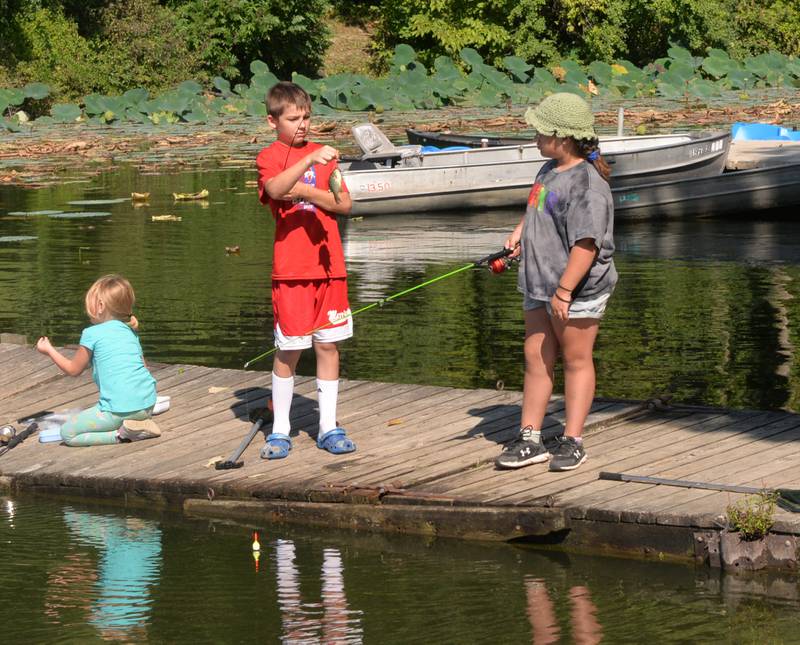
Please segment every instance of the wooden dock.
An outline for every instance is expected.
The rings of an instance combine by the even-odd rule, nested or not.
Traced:
[[[316,396],[313,378],[298,377],[292,415],[294,449],[286,460],[260,460],[261,435],[247,448],[242,469],[217,471],[213,462],[228,457],[249,430],[248,411],[266,403],[270,373],[180,365],[150,365],[161,393],[171,397],[171,410],[155,418],[163,431],[161,438],[121,445],[74,449],[58,443],[39,443],[34,435],[0,457],[0,481],[7,490],[55,492],[73,497],[103,498],[125,505],[180,505],[187,514],[241,519],[247,522],[290,521],[329,526],[493,540],[519,539],[591,550],[694,557],[699,536],[719,529],[726,506],[741,495],[711,491],[598,480],[599,470],[758,487],[800,488],[800,415],[780,412],[737,411],[597,399],[588,422],[584,440],[590,460],[574,472],[552,473],[542,464],[515,471],[497,471],[492,463],[504,443],[515,435],[519,421],[521,393],[347,380],[341,383],[338,418],[358,446],[358,452],[336,457],[316,448]],[[88,372],[77,379],[62,376],[50,360],[4,334],[0,343],[0,423],[13,422],[44,411],[93,406],[98,395]],[[800,515],[778,511],[774,530],[795,541],[800,532]],[[545,430],[556,433],[563,420],[563,402],[553,399]]]

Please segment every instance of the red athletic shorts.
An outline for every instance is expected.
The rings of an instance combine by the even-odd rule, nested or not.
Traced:
[[[282,349],[304,349],[310,347],[313,339],[319,342],[336,342],[351,337],[353,332],[352,318],[347,292],[347,278],[336,279],[291,281],[273,280],[272,285],[272,298],[276,346]]]

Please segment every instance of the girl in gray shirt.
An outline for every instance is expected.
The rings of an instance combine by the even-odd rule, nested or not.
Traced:
[[[592,355],[600,320],[617,280],[617,274],[613,261],[613,201],[608,183],[609,169],[599,153],[591,109],[583,99],[570,93],[558,93],[550,96],[526,113],[526,120],[537,132],[536,141],[542,155],[550,159],[539,172],[529,196],[526,213],[505,244],[521,256],[518,288],[522,292],[525,321],[525,367],[520,434],[506,446],[496,462],[499,468],[515,468],[550,460],[550,471],[574,470],[587,459],[582,438],[583,425],[591,407],[595,388],[595,373]],[[553,387],[554,365],[560,352],[564,362],[566,419],[564,436],[556,438],[554,445],[546,447],[541,438],[541,428]]]

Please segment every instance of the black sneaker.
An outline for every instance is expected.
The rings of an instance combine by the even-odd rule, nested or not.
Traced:
[[[574,438],[565,436],[556,437],[558,445],[553,449],[549,469],[552,471],[566,471],[578,468],[587,458],[587,456],[582,444],[577,442]]]
[[[531,464],[545,462],[551,456],[541,441],[532,441],[533,430],[530,425],[525,428],[521,429],[519,435],[509,443],[505,445],[502,453],[495,461],[496,467],[505,469],[520,468]]]

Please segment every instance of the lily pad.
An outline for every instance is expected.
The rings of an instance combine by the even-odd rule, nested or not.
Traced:
[[[0,243],[8,243],[15,242],[28,241],[38,239],[34,236],[18,235],[20,236],[0,236]]]
[[[67,202],[70,205],[77,206],[98,205],[102,205],[115,204],[130,201],[130,198],[114,198],[112,199],[81,200],[75,200]]]
[[[112,214],[109,212],[62,212],[64,213],[52,214],[48,216],[52,218],[67,219],[78,219],[83,218],[100,217],[109,216]]]
[[[10,216],[48,216],[58,214],[64,212],[59,210],[41,210],[37,211],[16,211],[7,213]]]

